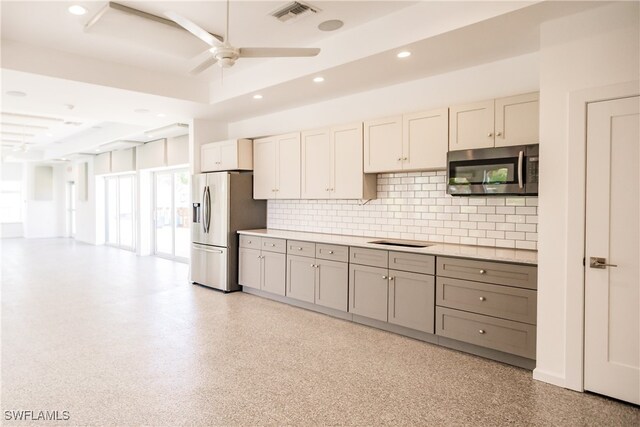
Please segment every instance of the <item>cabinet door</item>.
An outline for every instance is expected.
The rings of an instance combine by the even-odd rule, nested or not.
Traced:
[[[277,142],[275,138],[259,139],[254,141],[254,174],[253,178],[254,182],[253,188],[254,192],[254,199],[270,199],[275,198],[276,191]]]
[[[238,169],[238,143],[235,139],[231,141],[221,142],[220,145],[220,163],[219,165],[221,170],[231,170]]]
[[[494,147],[494,100],[452,107],[450,109],[449,151],[479,148]]]
[[[383,321],[387,321],[388,307],[388,270],[383,268],[356,265],[350,264],[349,291],[349,312],[359,315]]]
[[[286,296],[296,299],[312,303],[314,302],[315,290],[316,266],[315,259],[307,257],[288,255],[287,261]]]
[[[330,133],[328,129],[322,129],[322,130],[303,132],[301,136],[302,171],[301,178],[301,197],[304,199],[327,199],[331,197],[331,160]]]
[[[206,144],[201,147],[201,172],[207,172],[220,170],[220,148],[219,144],[215,143],[209,143],[211,144]]]
[[[244,248],[239,248],[239,272],[238,281],[241,285],[253,288],[260,289],[261,285],[261,273],[262,267],[260,250]]]
[[[348,280],[349,272],[347,263],[324,260],[316,260],[316,278],[315,303],[319,305],[347,312],[348,290]]]
[[[281,199],[299,199],[301,195],[300,181],[301,171],[300,138],[300,133],[294,133],[277,137],[278,142],[277,161],[277,187],[276,198]]]
[[[539,92],[532,93],[497,99],[495,101],[495,129],[496,133],[495,142],[496,147],[519,145],[534,144],[539,143]]]
[[[412,114],[403,116],[403,170],[431,169],[439,169],[446,168],[447,163],[448,139],[448,108]]]
[[[402,115],[388,118],[365,122],[364,127],[364,171],[368,173],[375,172],[384,172],[402,170]]]
[[[262,251],[262,290],[284,296],[285,294],[286,270],[286,254]]]
[[[345,199],[350,199],[363,198],[364,175],[363,168],[363,127],[362,123],[356,123],[350,125],[332,128],[331,133],[332,163],[332,175],[333,179],[330,187],[333,189],[332,194],[332,198]]]
[[[393,270],[390,270],[389,293],[389,306],[388,321],[391,323],[429,333],[434,333],[435,287],[434,276],[406,272]]]

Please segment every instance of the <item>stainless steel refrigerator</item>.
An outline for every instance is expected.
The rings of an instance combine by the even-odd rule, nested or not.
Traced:
[[[217,172],[194,175],[192,179],[191,271],[190,276],[191,282],[228,292],[239,290],[238,279],[238,236],[236,232],[243,229],[264,228],[266,224],[266,201],[253,200],[253,173]]]

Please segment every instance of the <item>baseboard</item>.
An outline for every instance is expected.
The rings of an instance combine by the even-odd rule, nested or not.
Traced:
[[[536,380],[554,385],[565,388],[565,384],[566,382],[565,378],[553,373],[543,370],[539,368],[535,368],[533,371],[533,378]]]

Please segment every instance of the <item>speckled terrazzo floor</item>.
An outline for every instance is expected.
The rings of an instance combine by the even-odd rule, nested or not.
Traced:
[[[42,421],[40,425],[355,425],[595,425],[640,425],[640,409],[594,395],[573,392],[532,380],[531,372],[241,293],[227,295],[187,283],[188,266],[153,257],[137,257],[132,253],[111,248],[78,244],[66,239],[2,240],[2,415],[4,425],[28,425],[34,423],[6,421],[5,410],[69,411],[70,421]]]

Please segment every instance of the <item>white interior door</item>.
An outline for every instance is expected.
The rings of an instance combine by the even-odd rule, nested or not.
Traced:
[[[640,213],[640,133],[639,96],[594,103],[588,105],[587,150],[586,240],[585,305],[585,366],[584,379],[585,389],[640,405],[640,235],[639,231]]]

